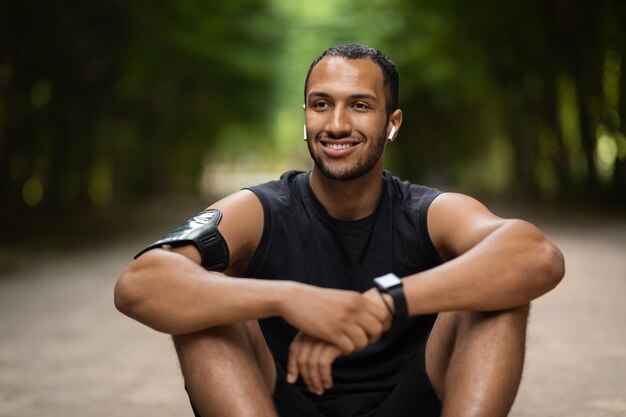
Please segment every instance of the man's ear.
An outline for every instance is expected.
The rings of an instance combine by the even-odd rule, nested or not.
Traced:
[[[392,142],[396,137],[402,123],[402,110],[396,109],[390,116],[387,128],[388,134],[387,139]]]

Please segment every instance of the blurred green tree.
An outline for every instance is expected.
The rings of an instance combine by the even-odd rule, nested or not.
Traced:
[[[257,126],[264,125],[269,109],[260,103],[272,101],[272,53],[280,39],[271,28],[275,23],[270,7],[258,2],[239,0],[223,3],[217,8],[209,3],[187,0],[175,2],[128,2],[102,0],[90,2],[61,1],[50,3],[5,1],[0,4],[0,196],[3,214],[17,215],[23,207],[64,207],[81,204],[105,205],[116,196],[126,198],[176,190],[193,191],[205,154],[201,151],[215,145],[221,129],[230,124]]]
[[[624,100],[625,83],[621,74],[621,61],[626,52],[626,41],[623,23],[626,19],[626,4],[618,1],[587,2],[547,1],[512,1],[505,4],[488,1],[466,2],[449,0],[441,2],[401,2],[399,8],[408,28],[418,29],[400,32],[390,43],[401,43],[406,52],[398,54],[400,66],[404,73],[403,105],[410,118],[403,131],[425,145],[418,147],[408,141],[400,142],[395,154],[401,170],[409,176],[430,175],[450,183],[472,183],[483,187],[552,199],[592,198],[626,202],[626,131],[622,121],[626,115]]]
[[[251,151],[272,165],[278,160],[307,161],[306,148],[300,140],[302,85],[310,61],[327,46],[342,42],[362,42],[382,49],[398,63],[401,71],[401,104],[406,114],[401,136],[389,150],[389,166],[406,178],[427,183],[460,185],[548,199],[594,198],[624,203],[626,199],[626,83],[622,74],[622,57],[626,56],[626,4],[617,0],[572,3],[562,0],[493,2],[397,0],[295,2],[238,0],[223,3],[182,0],[177,2],[100,0],[84,3],[62,0],[53,3],[0,1],[0,200],[4,219],[23,214],[26,207],[61,208],[85,204],[104,206],[116,199],[125,200],[168,192],[194,192],[205,162]]]

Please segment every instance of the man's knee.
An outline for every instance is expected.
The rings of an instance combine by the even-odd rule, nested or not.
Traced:
[[[227,354],[234,350],[254,353],[258,350],[256,345],[262,342],[262,335],[259,339],[260,329],[256,322],[243,322],[234,324],[217,326],[193,333],[177,335],[173,335],[173,340],[178,353],[184,355],[192,353],[196,350],[201,349],[206,352],[210,351],[214,354]]]
[[[505,330],[516,330],[521,329],[525,331],[530,311],[530,303],[509,309],[485,312],[453,312],[456,323],[457,334],[462,335],[464,331],[482,330],[487,331],[493,328]]]

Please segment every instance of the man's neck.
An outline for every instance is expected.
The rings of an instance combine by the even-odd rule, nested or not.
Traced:
[[[315,165],[312,170],[309,181],[313,192],[317,198],[322,204],[330,215],[337,220],[348,221],[357,220],[365,217],[372,213],[377,207],[382,191],[382,163],[381,166],[377,166],[364,176],[354,180],[345,181],[335,180],[326,177]]]

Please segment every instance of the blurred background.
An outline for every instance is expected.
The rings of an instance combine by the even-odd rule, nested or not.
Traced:
[[[405,118],[399,138],[389,149],[386,164],[395,174],[412,181],[484,197],[503,213],[534,220],[574,254],[581,267],[598,266],[602,255],[608,260],[598,281],[586,281],[598,271],[580,272],[581,284],[561,293],[562,302],[544,308],[559,325],[573,320],[561,306],[601,288],[603,322],[610,326],[613,378],[626,378],[624,320],[626,312],[617,298],[607,301],[606,294],[624,294],[626,241],[626,81],[622,69],[626,53],[626,2],[615,0],[571,2],[566,0],[526,1],[320,0],[315,2],[234,0],[223,2],[191,0],[126,2],[113,0],[35,2],[0,0],[0,287],[0,375],[0,415],[30,415],[28,406],[45,408],[62,400],[36,400],[55,384],[34,389],[35,375],[58,373],[54,365],[70,342],[84,350],[101,346],[103,334],[87,332],[96,320],[116,339],[147,348],[152,333],[114,314],[110,292],[115,279],[133,253],[218,197],[244,186],[271,179],[288,169],[309,169],[311,165],[302,134],[303,81],[311,61],[329,45],[355,41],[379,48],[400,66],[400,103]],[[626,413],[624,389],[589,401],[610,413]],[[33,364],[31,378],[20,371],[30,354],[42,356],[32,345],[51,346],[60,343],[48,361]],[[110,361],[100,371],[69,373],[68,379],[109,374],[114,358],[133,355],[109,346]],[[138,355],[142,358],[161,358],[144,364],[143,372],[129,373],[127,383],[173,357]],[[144,407],[168,396],[147,389],[134,397]],[[127,388],[101,393],[104,398],[129,394]],[[30,318],[33,328],[30,334],[15,320]],[[41,316],[57,316],[56,326],[41,324]],[[46,328],[51,340],[38,342],[36,334]],[[143,415],[132,407],[119,415]],[[593,343],[606,339],[599,332]],[[176,368],[162,371],[177,376]]]
[[[553,1],[467,2],[450,0],[438,2],[397,0],[358,2],[346,0],[311,2],[233,0],[220,2],[184,1],[95,1],[57,1],[48,3],[1,1],[0,13],[0,199],[4,229],[21,225],[20,219],[55,212],[105,210],[166,195],[209,196],[232,190],[223,180],[254,179],[255,172],[275,174],[289,168],[309,169],[311,163],[301,138],[303,80],[310,63],[325,47],[342,42],[360,42],[382,49],[398,64],[401,74],[401,105],[406,115],[399,141],[391,148],[387,164],[397,175],[416,181],[547,202],[581,202],[626,207],[626,80],[622,75],[622,60],[626,53],[626,5],[620,1],[584,2]]]

